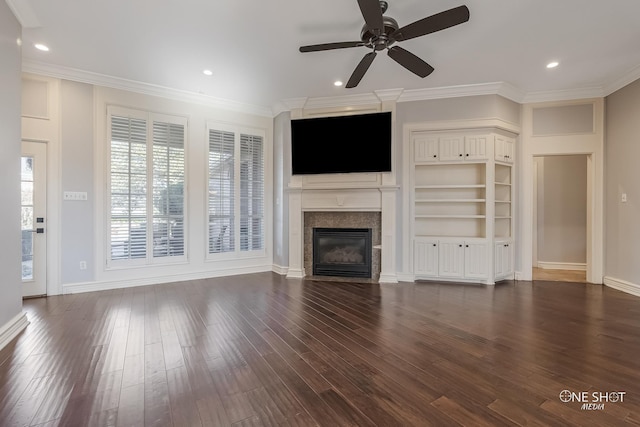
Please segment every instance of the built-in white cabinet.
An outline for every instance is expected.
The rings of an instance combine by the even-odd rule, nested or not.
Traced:
[[[488,141],[485,135],[469,136],[456,135],[448,136],[418,135],[413,139],[414,155],[415,162],[423,163],[468,161],[485,160],[488,158],[487,149]]]
[[[415,265],[415,274],[422,277],[440,278],[485,279],[489,276],[487,264],[488,257],[486,239],[461,240],[457,239],[440,239],[416,238],[414,243]]]
[[[513,256],[508,257],[512,248],[513,228],[514,172],[513,168],[514,138],[497,131],[470,133],[418,132],[412,135],[412,161],[411,176],[413,255],[413,272],[416,279],[458,280],[491,283],[513,275]]]
[[[421,276],[434,277],[438,276],[438,259],[439,249],[437,240],[423,239],[418,239],[414,242],[415,266],[415,273]]]
[[[441,241],[439,244],[439,263],[438,276],[446,278],[462,278],[464,275],[464,244],[462,241],[458,242],[452,241]]]
[[[428,136],[417,136],[413,139],[414,153],[414,158],[416,162],[424,163],[425,162],[435,162],[439,160],[439,141],[438,137]]]
[[[465,139],[465,160],[470,161],[480,160],[484,160],[488,158],[487,153],[487,136],[466,136]]]
[[[494,150],[495,160],[509,163],[513,163],[514,159],[514,155],[515,147],[514,139],[500,135],[495,135],[495,146]]]
[[[495,241],[494,260],[494,274],[497,279],[505,278],[513,274],[513,246],[510,241]]]
[[[464,160],[464,137],[458,136],[452,136],[450,137],[440,137],[439,142],[439,157],[440,161],[459,161]]]
[[[464,277],[470,279],[487,279],[489,270],[488,261],[489,259],[486,240],[481,242],[465,242],[465,268]]]

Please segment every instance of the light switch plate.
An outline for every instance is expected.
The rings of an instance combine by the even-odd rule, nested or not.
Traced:
[[[622,203],[626,203],[627,201],[627,195],[626,193],[622,193],[621,197],[621,201]]]
[[[81,192],[65,191],[63,194],[63,200],[68,201],[86,201],[87,199],[87,192]]]

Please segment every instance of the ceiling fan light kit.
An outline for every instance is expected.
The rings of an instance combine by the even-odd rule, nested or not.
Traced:
[[[422,36],[461,24],[469,20],[469,9],[465,6],[459,6],[419,20],[400,28],[395,19],[384,15],[389,5],[386,1],[372,0],[357,0],[365,22],[360,35],[360,41],[350,41],[303,46],[299,48],[300,52],[312,52],[355,47],[365,47],[371,50],[363,58],[356,67],[345,87],[350,88],[356,87],[360,82],[376,57],[378,51],[386,49],[389,57],[408,70],[422,78],[426,77],[434,71],[433,67],[412,53],[398,46],[391,46],[395,43]]]

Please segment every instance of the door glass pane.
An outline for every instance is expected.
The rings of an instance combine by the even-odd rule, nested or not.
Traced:
[[[26,156],[22,157],[21,166],[21,219],[22,241],[22,280],[25,281],[33,280],[33,238],[34,220],[33,215],[34,211],[33,206],[34,202],[33,181],[33,172],[34,158]]]

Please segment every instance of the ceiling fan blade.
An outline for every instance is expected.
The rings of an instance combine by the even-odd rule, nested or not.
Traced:
[[[300,47],[299,50],[301,52],[312,52],[329,50],[347,48],[363,46],[366,45],[361,41],[348,41],[346,42],[341,42],[321,44],[304,46]]]
[[[470,16],[469,9],[465,6],[461,6],[421,19],[403,27],[392,33],[390,37],[397,41],[403,41],[435,32],[446,29],[451,27],[468,21]]]
[[[358,0],[358,2],[361,12],[366,23],[370,30],[375,33],[377,29],[379,33],[384,28],[382,11],[379,0]]]
[[[435,71],[433,67],[412,53],[398,46],[394,46],[388,50],[388,55],[395,61],[413,73],[423,78]]]
[[[348,88],[353,88],[357,86],[361,80],[375,58],[376,51],[366,54],[357,66],[350,78],[345,87]]]

